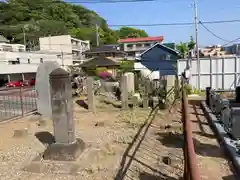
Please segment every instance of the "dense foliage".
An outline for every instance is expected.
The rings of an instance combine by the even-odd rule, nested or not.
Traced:
[[[93,11],[87,9],[82,6],[54,0],[9,0],[5,2],[0,1],[0,33],[13,42],[18,43],[24,43],[24,31],[26,35],[26,40],[28,47],[33,47],[38,45],[38,38],[43,36],[68,34],[68,33],[77,38],[91,41],[92,46],[96,45],[96,23],[99,27],[100,43],[105,44],[116,43],[119,38],[134,37],[143,37],[148,36],[145,31],[133,28],[125,27],[115,31],[109,28],[106,21]]]

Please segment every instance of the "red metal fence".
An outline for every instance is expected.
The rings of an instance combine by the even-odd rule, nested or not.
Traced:
[[[184,149],[183,147],[184,155],[184,180],[200,180],[200,175],[195,152],[192,136],[192,129],[190,120],[188,114],[188,101],[185,90],[184,89],[186,88],[183,88],[182,93],[182,120],[183,124],[184,140]]]
[[[32,88],[28,87],[20,87],[16,88],[5,88],[0,90],[0,121],[2,121],[14,118],[23,116],[27,114],[36,110],[37,108],[37,95],[36,91]]]

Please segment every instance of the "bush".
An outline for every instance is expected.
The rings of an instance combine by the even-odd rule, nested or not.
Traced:
[[[96,68],[95,73],[97,76],[101,76],[99,75],[103,72],[106,72],[107,70],[107,68],[105,67],[98,67],[100,68]]]
[[[188,84],[184,86],[184,88],[186,92],[187,96],[188,95],[192,94],[192,86]]]
[[[99,76],[102,80],[103,79],[108,79],[112,77],[112,74],[110,72],[106,71],[102,72],[99,74]]]
[[[130,72],[134,71],[134,61],[122,61],[119,68],[120,68],[120,71],[124,73],[126,72]]]

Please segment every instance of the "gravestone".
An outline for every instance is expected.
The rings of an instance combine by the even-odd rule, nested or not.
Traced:
[[[135,87],[134,77],[134,73],[130,72],[126,73],[123,75],[127,76],[127,86],[126,87],[129,93],[134,93],[135,89],[134,85]]]
[[[59,68],[52,71],[49,75],[50,93],[52,116],[54,131],[55,143],[48,146],[44,153],[44,159],[48,160],[71,161],[75,160],[80,154],[85,146],[83,141],[76,139],[75,134],[75,126],[73,116],[73,104],[72,99],[71,82],[71,78],[69,73],[61,68]]]
[[[51,118],[52,116],[52,110],[50,94],[50,93],[49,74],[53,71],[61,67],[59,65],[57,62],[51,61],[44,61],[46,62],[41,63],[38,68],[37,70],[36,79],[36,90],[38,94],[37,105],[38,112],[45,118]]]
[[[128,108],[128,96],[127,81],[127,75],[122,75],[121,78],[121,106],[123,110],[127,110]]]
[[[88,105],[88,110],[94,113],[96,112],[96,102],[95,98],[94,91],[93,77],[88,77],[87,80],[87,89]]]

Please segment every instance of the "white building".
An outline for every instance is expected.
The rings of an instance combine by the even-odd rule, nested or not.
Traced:
[[[26,51],[25,45],[19,44],[12,44],[4,43],[0,43],[0,51],[16,52],[22,52]]]
[[[82,63],[82,62],[84,59],[83,51],[84,52],[90,49],[90,41],[85,41],[74,38],[69,35],[62,35],[58,36],[52,36],[39,38],[40,50],[44,52],[50,52],[61,53],[72,54],[73,56],[73,64],[78,63]]]
[[[44,62],[45,61],[54,61],[58,62],[65,70],[70,65],[72,65],[72,55],[64,54],[49,53],[33,52],[12,52],[0,51],[0,75],[1,73],[0,79],[16,81],[17,80],[34,78],[38,68],[39,64]]]
[[[35,78],[38,66],[45,61],[54,61],[58,62],[61,67],[65,69],[69,66],[77,63],[81,63],[84,61],[82,53],[85,51],[90,49],[90,45],[89,41],[84,41],[73,38],[69,35],[60,36],[44,37],[39,39],[40,51],[26,52],[25,46],[21,44],[8,44],[7,42],[1,41],[0,44],[0,82],[5,81],[13,81],[29,79]]]

